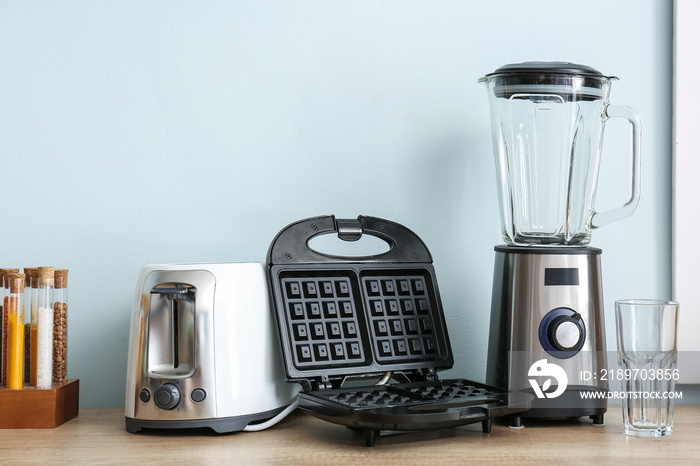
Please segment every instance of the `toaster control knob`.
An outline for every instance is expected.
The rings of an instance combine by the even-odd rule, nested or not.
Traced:
[[[180,391],[176,385],[170,383],[166,383],[155,390],[154,395],[154,403],[160,408],[166,410],[171,410],[178,406],[181,396]]]
[[[151,395],[148,389],[145,388],[140,391],[139,396],[140,400],[144,403],[148,403],[150,400]]]
[[[204,389],[200,388],[195,388],[191,393],[191,397],[192,401],[196,403],[199,403],[203,402],[206,397],[206,392]]]

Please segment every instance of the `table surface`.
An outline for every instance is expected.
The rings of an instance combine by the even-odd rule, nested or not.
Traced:
[[[623,434],[620,405],[610,405],[604,426],[593,426],[588,419],[551,422],[525,421],[525,428],[516,430],[495,422],[490,434],[481,433],[481,423],[455,428],[379,437],[374,447],[365,447],[363,435],[347,428],[322,421],[297,411],[275,426],[265,431],[216,434],[206,429],[185,431],[159,430],[130,434],[125,431],[123,408],[97,408],[81,409],[78,417],[54,429],[0,429],[0,464],[117,464],[121,463],[252,464],[284,463],[289,464],[414,464],[475,463],[502,464],[585,463],[610,464],[638,460],[640,464],[651,464],[655,461],[667,464],[700,464],[700,405],[675,405],[674,435],[662,438],[632,438]]]

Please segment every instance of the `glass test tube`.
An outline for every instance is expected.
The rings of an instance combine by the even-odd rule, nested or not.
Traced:
[[[2,301],[2,306],[3,310],[2,317],[2,369],[2,385],[7,385],[7,365],[8,359],[9,315],[8,299],[9,293],[9,274],[19,272],[19,268],[5,268],[0,270],[1,275],[2,273],[2,281],[0,284],[0,289]]]
[[[25,302],[29,304],[25,306],[25,311],[29,306],[30,312],[30,320],[29,324],[30,330],[30,341],[29,345],[30,361],[30,373],[29,382],[32,386],[36,386],[37,338],[37,327],[38,323],[37,306],[37,267],[25,267],[24,271],[28,278],[24,285],[28,285],[28,291],[25,287]],[[28,346],[25,341],[25,348]]]
[[[8,389],[23,389],[24,365],[24,296],[25,274],[14,273],[9,275],[9,289],[8,304],[9,308],[8,323],[8,351],[7,374],[7,383],[6,385]]]
[[[54,325],[53,297],[54,271],[54,267],[39,267],[37,273],[37,372],[36,389],[50,389],[52,385],[53,359],[54,343],[53,339]]]
[[[31,325],[30,298],[31,300],[30,283],[30,277],[26,270],[24,272],[24,289],[22,305],[25,311],[24,318],[22,323],[24,336],[23,359],[23,383],[30,384],[31,352]]]
[[[0,385],[5,386],[6,377],[6,370],[7,338],[6,332],[7,324],[4,303],[4,281],[6,273],[6,269],[0,269]]]
[[[65,382],[67,379],[67,284],[68,269],[60,269],[55,271],[54,280],[54,366],[53,377],[55,382]]]

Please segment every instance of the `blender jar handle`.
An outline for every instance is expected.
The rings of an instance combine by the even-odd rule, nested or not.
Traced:
[[[632,214],[636,209],[640,201],[641,189],[641,145],[642,123],[639,114],[633,109],[629,107],[620,105],[607,105],[604,115],[608,118],[622,118],[626,119],[630,122],[632,131],[632,164],[630,194],[628,200],[623,206],[603,212],[595,212],[592,217],[591,222],[591,228],[598,228],[609,223],[622,219]]]

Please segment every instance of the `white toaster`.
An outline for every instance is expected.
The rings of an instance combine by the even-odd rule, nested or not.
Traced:
[[[217,432],[256,430],[254,426],[277,416],[291,406],[300,387],[286,382],[270,304],[268,283],[264,263],[210,263],[175,265],[146,265],[141,270],[132,309],[127,370],[125,415],[126,431],[135,433],[144,428],[165,429],[207,427]]]

